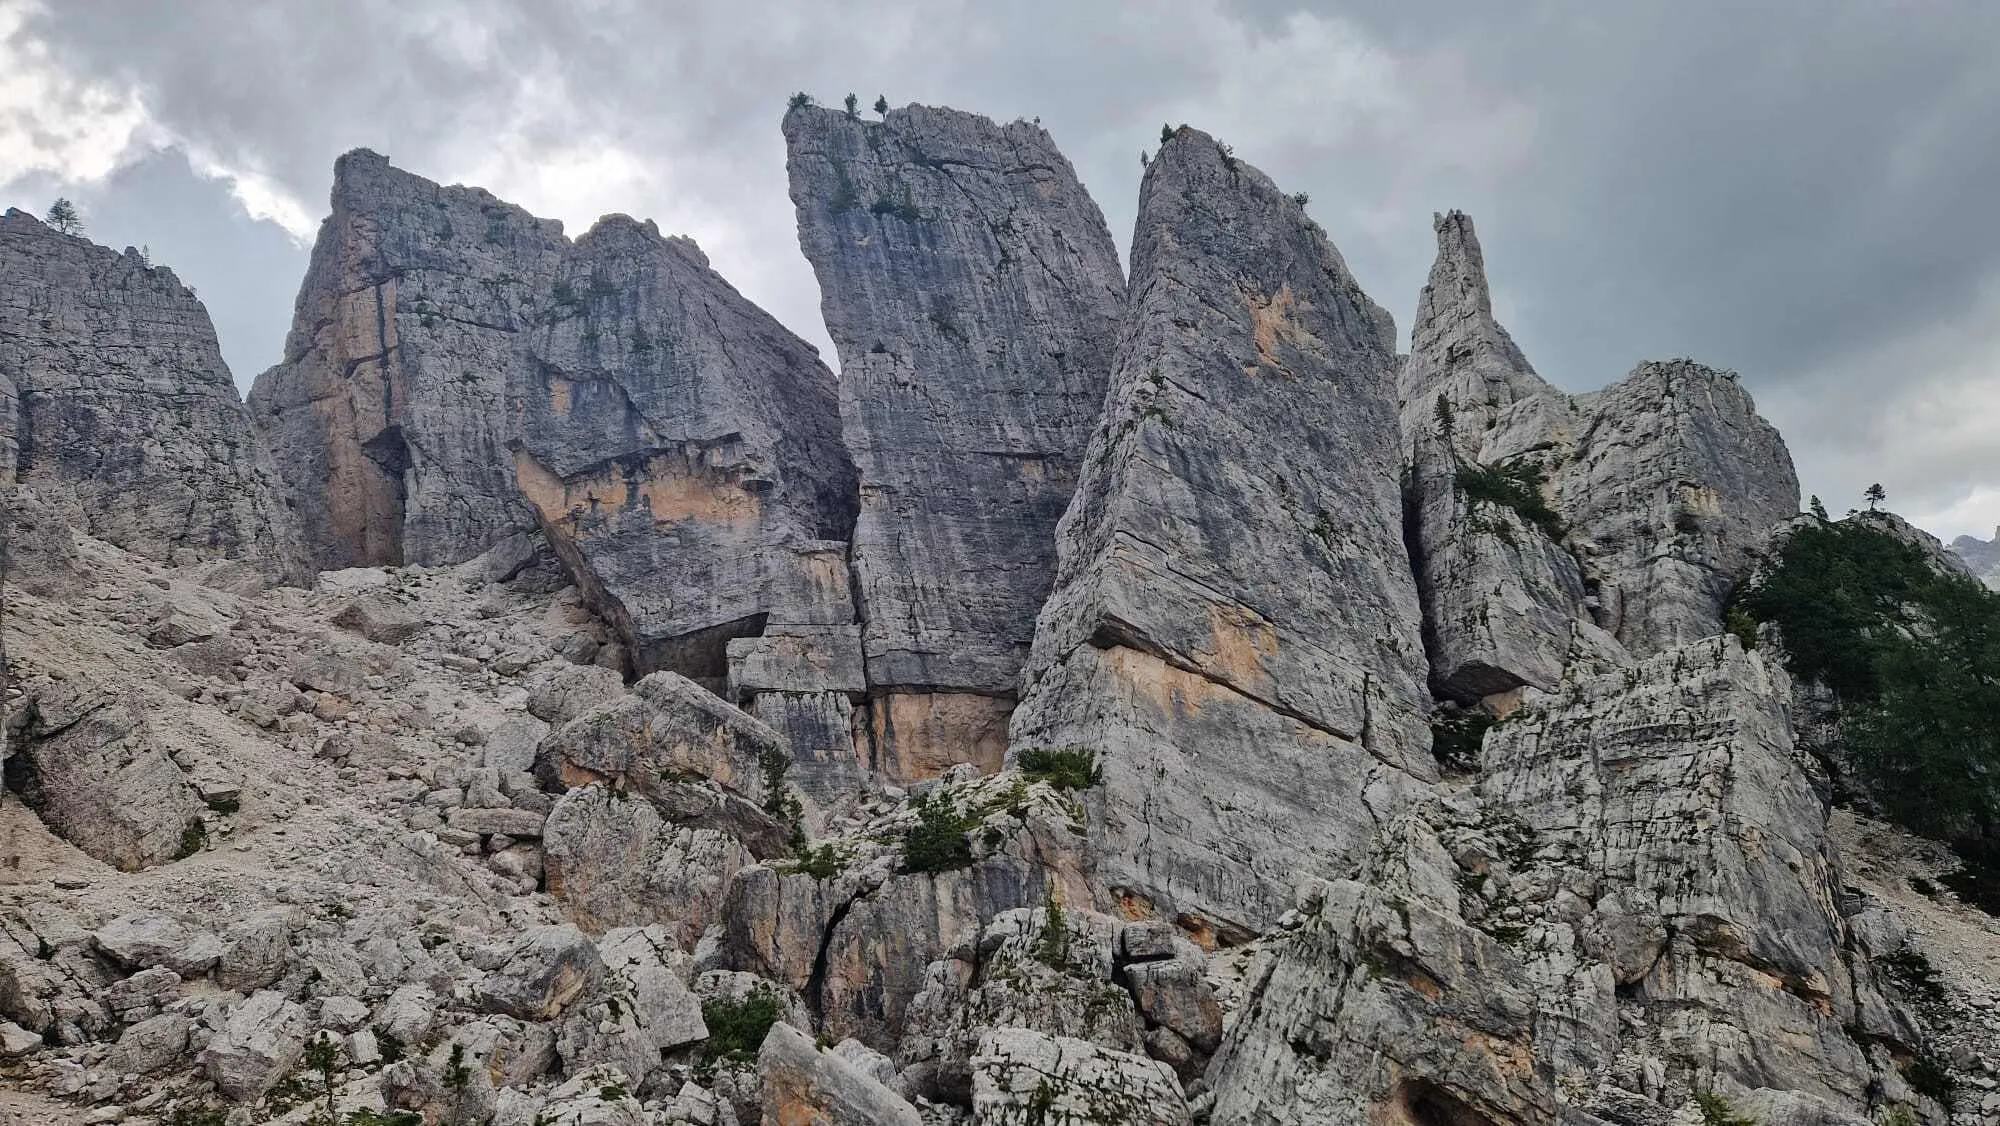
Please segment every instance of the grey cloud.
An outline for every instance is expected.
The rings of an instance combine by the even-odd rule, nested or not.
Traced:
[[[563,206],[644,214],[696,235],[737,285],[809,338],[823,341],[813,282],[795,247],[776,121],[791,90],[950,103],[1003,118],[1040,115],[1079,168],[1122,243],[1129,229],[1139,149],[1153,145],[1159,123],[1187,120],[1222,135],[1287,187],[1304,191],[1370,291],[1406,322],[1431,256],[1429,213],[1460,206],[1478,217],[1503,315],[1540,370],[1572,390],[1601,386],[1643,359],[1684,354],[1740,370],[1787,430],[1810,488],[1832,493],[1879,474],[1914,512],[1940,512],[1972,490],[2000,485],[2000,437],[1927,452],[1893,408],[1957,395],[1979,402],[2000,375],[1936,330],[1971,318],[1976,293],[2000,277],[2000,227],[1979,220],[2000,172],[1999,8],[1979,0],[1587,3],[1372,0],[1303,6],[1266,0],[1171,0],[1157,5],[897,1],[857,8],[802,4],[411,0],[267,6],[248,16],[227,0],[51,4],[34,27],[71,67],[133,84],[162,123],[231,164],[260,169],[318,209],[334,154],[363,143],[424,174],[453,179],[506,151],[529,193],[534,152],[629,151],[650,177],[631,199],[571,190]],[[1901,354],[1915,369],[1870,373]],[[289,291],[297,271],[262,283]],[[2000,519],[1974,513],[1968,531]]]

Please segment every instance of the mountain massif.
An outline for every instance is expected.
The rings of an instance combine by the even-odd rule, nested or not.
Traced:
[[[1409,1126],[1840,1126],[2000,1122],[2000,929],[1950,850],[1886,825],[1839,749],[1895,703],[1787,667],[1815,651],[1778,597],[1812,534],[1887,536],[1964,581],[1939,546],[1883,514],[1802,517],[1790,455],[1736,376],[1683,359],[1642,363],[1600,391],[1572,397],[1544,381],[1496,318],[1472,219],[1443,213],[1409,348],[1297,197],[1197,128],[1166,130],[1141,183],[1128,273],[1093,200],[1041,126],[916,105],[866,118],[796,97],[782,120],[791,194],[840,371],[723,280],[694,242],[614,214],[578,237],[476,188],[438,186],[362,149],[342,157],[283,356],[239,402],[200,304],[168,271],[9,212],[0,222],[0,484],[7,487],[5,801],[0,803],[0,1112],[23,1122],[488,1126],[1254,1124]],[[1969,538],[1953,546],[1976,571],[2000,562]]]

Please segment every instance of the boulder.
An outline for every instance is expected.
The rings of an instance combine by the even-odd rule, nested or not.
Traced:
[[[186,1013],[170,1012],[149,1018],[126,1028],[107,1057],[104,1066],[118,1074],[150,1075],[166,1069],[180,1060],[188,1048],[191,1023]]]
[[[201,1064],[222,1095],[239,1102],[254,1102],[296,1066],[304,1050],[309,1027],[304,1009],[278,992],[266,990],[254,994],[231,1008],[221,1030],[213,1036],[200,1054]]]
[[[231,924],[221,935],[221,953],[216,972],[217,983],[226,989],[247,993],[272,986],[284,973],[288,965],[291,938],[299,923],[298,913],[290,910],[274,910],[260,913]]]
[[[606,968],[598,985],[567,1010],[557,1034],[556,1051],[569,1073],[598,1064],[611,1064],[645,1084],[651,1081],[660,1061],[672,1050],[706,1039],[710,1033],[703,1019],[701,1001],[687,988],[688,962],[671,930],[663,926],[611,930],[597,944]]]
[[[630,798],[606,786],[589,786],[566,792],[556,803],[542,831],[547,888],[570,920],[588,933],[600,933],[615,927],[662,923],[672,928],[681,946],[691,948],[708,927],[718,921],[731,876],[756,858],[738,839],[723,830],[677,825],[667,820],[651,801]]]
[[[225,953],[224,943],[211,933],[159,914],[139,913],[118,917],[92,933],[92,939],[98,949],[129,972],[162,966],[183,978],[204,976],[221,961]]]
[[[773,1025],[758,1052],[757,1069],[762,1088],[764,1122],[812,1126],[920,1126],[923,1121],[916,1108],[873,1077],[868,1076],[836,1052],[818,1050],[810,1036],[781,1021]]]
[[[371,641],[389,645],[398,645],[421,634],[429,624],[417,610],[385,593],[370,593],[357,598],[337,611],[330,620],[335,625],[359,634]]]
[[[202,846],[201,802],[190,782],[159,740],[148,717],[153,705],[135,690],[107,691],[78,679],[49,683],[26,703],[26,727],[8,762],[9,784],[54,832],[98,860],[128,871],[190,855]]]
[[[1039,1123],[1069,1120],[1149,1126],[1187,1126],[1191,1115],[1178,1081],[1166,1064],[1140,1056],[1099,1047],[1088,1041],[1018,1029],[996,1029],[982,1036],[974,1063],[974,1085],[971,1122],[976,1126],[1035,1126]]]
[[[623,678],[614,670],[602,667],[561,664],[547,666],[528,679],[526,705],[532,716],[557,728],[603,703],[625,695]]]
[[[533,927],[514,944],[504,964],[481,979],[474,990],[479,1003],[485,1011],[505,1014],[526,1021],[546,1021],[556,1017],[571,1003],[597,983],[605,966],[593,942],[572,925]]]

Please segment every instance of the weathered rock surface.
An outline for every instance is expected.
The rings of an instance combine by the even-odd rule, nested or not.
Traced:
[[[1379,815],[1370,801],[1395,803],[1399,785],[1430,773],[1418,604],[1401,530],[1392,322],[1355,284],[1339,255],[1294,200],[1207,135],[1183,128],[1149,165],[1134,245],[1132,301],[1103,421],[1094,439],[1077,498],[1060,526],[1061,574],[1040,619],[1025,697],[1011,728],[1013,747],[1093,747],[1104,762],[1106,786],[1091,811],[1101,894],[1141,913],[1190,917],[1244,936],[1266,927],[1289,901],[1293,870],[1339,871],[1352,864]]]
[[[762,1086],[763,1122],[802,1126],[919,1126],[923,1121],[916,1108],[875,1079],[859,1071],[836,1053],[818,1049],[810,1037],[786,1023],[774,1024],[758,1051],[758,1071]]]
[[[301,518],[308,549],[319,569],[405,563],[434,564],[469,560],[509,533],[533,526],[510,478],[508,391],[530,380],[532,363],[524,342],[547,303],[566,243],[559,223],[541,220],[478,189],[441,186],[394,168],[379,154],[356,149],[335,165],[331,216],[323,223],[299,297],[283,362],[258,377],[249,399],[260,432],[269,443]]]
[[[478,985],[478,998],[485,1009],[525,1020],[550,1020],[598,981],[605,966],[594,944],[572,925],[538,927],[524,935],[511,950],[505,963],[483,978]]]
[[[59,681],[42,688],[27,703],[23,735],[5,762],[7,788],[18,793],[52,830],[102,862],[128,870],[177,859],[200,847],[200,801],[190,780],[155,736],[148,718],[149,704],[142,698],[71,681]]]
[[[223,1026],[202,1051],[201,1058],[210,1079],[226,1097],[243,1102],[254,1101],[291,1071],[303,1054],[308,1028],[305,1010],[276,991],[260,991],[232,1007]]]
[[[252,564],[269,580],[303,581],[305,574],[296,524],[282,502],[272,460],[259,448],[203,306],[169,269],[151,266],[137,250],[120,253],[48,227],[24,212],[10,209],[0,219],[0,485],[18,484],[67,498],[79,508],[89,534],[150,558],[173,563],[235,558]]]
[[[1642,364],[1626,379],[1578,401],[1586,420],[1578,431],[1576,451],[1552,476],[1556,507],[1581,543],[1585,582],[1598,601],[1597,621],[1636,655],[1648,656],[1719,632],[1722,607],[1739,582],[1747,576],[1771,526],[1800,509],[1797,477],[1783,439],[1761,416],[1735,374],[1678,360]]]
[[[1641,657],[1720,632],[1722,604],[1749,570],[1771,524],[1798,511],[1798,485],[1788,451],[1733,375],[1684,360],[1642,364],[1623,381],[1573,400],[1543,382],[1493,316],[1480,247],[1469,217],[1454,211],[1435,220],[1440,252],[1424,292],[1400,386],[1405,447],[1413,463],[1409,489],[1432,648],[1433,682],[1445,694],[1467,700],[1525,685],[1547,690],[1578,647],[1574,620],[1589,621]],[[1461,477],[1467,471],[1531,471],[1524,487],[1540,491],[1558,522],[1523,520],[1517,506],[1468,496]],[[1592,636],[1582,651],[1618,657]]]
[[[1462,479],[1568,441],[1571,410],[1567,398],[1541,380],[1493,314],[1481,249],[1469,217],[1456,212],[1434,218],[1439,252],[1420,300],[1401,383],[1404,442],[1410,459],[1405,494],[1435,692],[1465,702],[1527,686],[1546,691],[1554,689],[1573,658],[1579,629],[1592,629],[1594,641],[1618,647],[1593,629],[1580,566],[1548,523],[1529,519],[1514,507],[1468,491]]]
[[[569,1073],[600,1064],[615,1066],[642,1088],[652,1080],[660,1062],[670,1051],[708,1038],[699,1000],[688,988],[688,961],[669,928],[655,927],[619,929],[608,934],[597,945],[606,967],[600,983],[568,1009],[556,1037],[556,1051]]]
[[[1053,1121],[1080,1121],[1152,1126],[1186,1126],[1191,1116],[1178,1081],[1164,1063],[1102,1047],[1086,1040],[1047,1035],[1023,1029],[999,1029],[982,1036],[974,1065],[973,1123],[977,1126],[1026,1126]]]
[[[1996,528],[1994,538],[1988,542],[1969,535],[1958,536],[1950,545],[1950,550],[1964,560],[1969,569],[1989,587],[2000,591],[2000,528]]]
[[[843,549],[855,515],[854,471],[841,444],[835,379],[811,348],[727,285],[689,239],[661,237],[655,226],[612,215],[569,247],[555,283],[559,299],[535,337],[533,382],[516,393],[522,411],[521,434],[512,448],[516,479],[556,548],[600,609],[634,645],[633,661],[640,670],[670,669],[717,682],[726,674],[725,645],[733,637],[754,636],[770,625],[851,622]]]
[[[1391,826],[1360,882],[1335,882],[1308,896],[1303,926],[1280,939],[1210,1071],[1216,1123],[1369,1122],[1397,1113],[1420,1120],[1550,1121],[1567,1102],[1609,1121],[1633,1121],[1622,1102],[1681,1105],[1699,1090],[1785,1089],[1834,1106],[1864,1106],[1871,1083],[1904,1090],[1880,1044],[1914,1045],[1914,1025],[1874,982],[1845,919],[1825,815],[1793,750],[1783,678],[1726,636],[1674,650],[1626,671],[1570,683],[1535,715],[1498,726],[1484,745],[1485,775],[1475,790]]]
[[[1044,129],[1020,120],[1004,127],[973,114],[919,105],[890,110],[879,123],[805,104],[785,115],[788,168],[802,246],[820,281],[826,325],[840,353],[843,432],[860,474],[861,502],[851,555],[864,617],[868,683],[875,694],[939,694],[943,701],[903,705],[930,722],[876,722],[895,781],[923,777],[964,758],[957,747],[1001,728],[1054,573],[1053,529],[1070,497],[1092,426],[1101,407],[1124,289],[1117,254],[1101,215]]]
[[[478,189],[438,186],[361,149],[336,163],[332,215],[321,230],[284,362],[259,378],[251,403],[304,516],[307,540],[320,567],[466,561],[536,524],[597,608],[619,630],[638,669],[671,668],[721,684],[726,641],[778,623],[851,622],[852,604],[829,594],[844,578],[841,546],[854,519],[854,472],[840,441],[834,378],[809,347],[727,285],[689,239],[663,238],[652,224],[610,215],[572,244],[560,229]]]
[[[756,859],[740,841],[723,830],[676,825],[665,818],[652,802],[621,795],[609,786],[586,786],[566,793],[551,812],[543,836],[547,888],[578,926],[594,934],[616,927],[658,923],[672,926],[683,946],[691,948],[707,927],[716,921],[731,876]]]

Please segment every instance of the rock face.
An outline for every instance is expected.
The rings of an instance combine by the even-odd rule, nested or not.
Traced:
[[[254,565],[268,579],[302,581],[305,576],[296,525],[281,500],[271,459],[259,449],[203,306],[169,269],[149,265],[137,251],[117,252],[46,226],[25,212],[9,209],[0,219],[0,486],[18,483],[75,504],[90,535],[165,563],[235,558]]]
[[[60,681],[29,699],[22,738],[5,761],[6,784],[54,831],[100,861],[129,871],[181,857],[201,847],[200,801],[190,780],[154,735],[148,720],[149,703],[135,695],[104,691]]]
[[[934,775],[941,764],[980,759],[997,767],[1008,707],[1055,569],[1051,533],[1072,493],[1087,439],[1102,403],[1124,288],[1116,251],[1101,216],[1045,130],[1022,121],[1001,127],[976,115],[918,105],[888,111],[879,123],[804,104],[785,115],[789,177],[804,251],[820,280],[826,325],[840,352],[842,431],[860,472],[861,500],[851,553],[863,618],[868,686],[877,699],[872,734],[891,777]]]
[[[662,239],[655,226],[612,215],[570,247],[554,285],[557,300],[534,335],[532,381],[514,394],[524,423],[512,448],[516,480],[555,546],[594,601],[634,644],[633,661],[640,670],[673,669],[721,685],[727,640],[778,626],[851,623],[843,549],[854,520],[855,476],[840,439],[834,377],[808,346],[727,285],[690,239]]]
[[[919,1126],[923,1121],[915,1108],[879,1082],[856,1069],[835,1053],[818,1049],[808,1035],[783,1022],[773,1025],[758,1051],[758,1069],[762,1084],[763,1122],[801,1126]]]
[[[1799,511],[1799,488],[1789,453],[1777,431],[1756,414],[1754,402],[1734,375],[1684,360],[1640,364],[1626,379],[1578,402],[1585,417],[1575,452],[1554,477],[1555,504],[1578,538],[1589,545],[1583,559],[1585,580],[1597,596],[1599,622],[1637,655],[1653,654],[1718,632],[1723,604],[1753,565],[1754,555],[1774,523]]]
[[[1425,603],[1433,685],[1440,694],[1467,702],[1524,686],[1549,691],[1576,659],[1619,660],[1622,648],[1644,657],[1720,631],[1722,604],[1749,572],[1772,524],[1797,511],[1798,488],[1788,451],[1733,375],[1683,360],[1642,364],[1622,382],[1574,400],[1543,383],[1493,315],[1481,251],[1470,218],[1456,212],[1435,219],[1440,251],[1424,293],[1399,387],[1409,474],[1406,493]]]
[[[1268,925],[1288,903],[1293,870],[1343,870],[1401,784],[1430,772],[1418,604],[1401,533],[1392,321],[1359,290],[1338,254],[1294,200],[1207,135],[1183,128],[1150,164],[1134,244],[1132,301],[1102,425],[1094,436],[1079,492],[1059,531],[1060,577],[1039,621],[1025,699],[1012,724],[1014,747],[1092,747],[1105,763],[1104,799],[1091,810],[1101,893],[1132,911],[1193,918],[1243,937]]]
[[[322,228],[283,363],[260,376],[251,403],[304,517],[307,541],[320,567],[466,561],[536,522],[597,609],[619,629],[640,672],[666,667],[722,685],[727,640],[783,623],[852,622],[840,554],[855,508],[853,470],[840,443],[834,378],[806,345],[728,286],[689,239],[662,238],[654,225],[612,215],[572,244],[560,228],[473,188],[441,187],[358,150],[336,164],[332,215]]]
[[[359,149],[340,158],[335,167],[331,216],[323,223],[300,294],[283,362],[258,377],[249,402],[301,515],[307,547],[319,569],[456,562],[476,555],[509,532],[533,526],[510,478],[508,388],[529,385],[532,362],[524,343],[549,301],[566,242],[558,223],[540,220],[477,189],[446,188],[397,169],[378,154]]]
[[[1217,1123],[1366,1122],[1397,1115],[1418,1121],[1553,1121],[1561,1099],[1603,1121],[1630,1122],[1630,1104],[1681,1104],[1697,1091],[1787,1090],[1823,1107],[1864,1106],[1871,1083],[1902,1090],[1889,1055],[1870,1045],[1915,1043],[1909,1015],[1880,990],[1844,914],[1825,813],[1793,751],[1784,677],[1724,636],[1681,648],[1620,672],[1569,684],[1537,716],[1501,725],[1485,741],[1482,779],[1473,794],[1419,811],[1390,828],[1362,880],[1329,884],[1310,897],[1303,926],[1281,941],[1210,1071]]]
[[[1470,217],[1456,211],[1434,219],[1439,251],[1420,301],[1401,381],[1403,427],[1409,460],[1405,495],[1435,692],[1465,702],[1528,685],[1547,692],[1557,686],[1572,657],[1576,633],[1591,626],[1580,565],[1559,541],[1561,529],[1551,520],[1533,520],[1484,491],[1474,496],[1475,475],[1523,454],[1539,473],[1538,451],[1567,441],[1571,410],[1565,397],[1543,382],[1493,315],[1482,253]]]
[[[1963,559],[1970,570],[1992,589],[2000,590],[2000,528],[1996,528],[1994,538],[1989,541],[1981,541],[1970,535],[1961,536],[1952,541],[1949,549]]]

